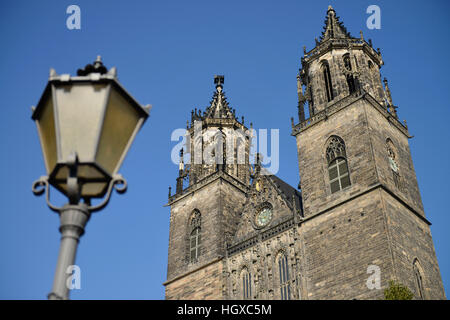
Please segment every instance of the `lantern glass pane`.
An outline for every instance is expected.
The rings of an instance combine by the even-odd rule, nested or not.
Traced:
[[[93,183],[87,183],[82,185],[81,192],[82,197],[99,197],[100,194],[105,192],[107,187],[107,183],[97,182]]]
[[[69,168],[66,166],[61,166],[63,167],[59,167],[54,176],[56,180],[66,180],[69,174]]]
[[[79,164],[77,167],[77,177],[80,184],[82,185],[81,190],[81,197],[102,197],[106,189],[107,183],[109,182],[110,178],[99,170],[94,164]],[[67,187],[67,179],[69,175],[69,169],[67,165],[59,167],[52,181],[64,192],[66,191]]]
[[[136,109],[118,92],[112,88],[104,120],[96,157],[96,162],[112,176],[118,169],[119,163],[131,139],[140,119],[140,116]]]
[[[82,197],[97,197],[102,196],[105,190],[109,178],[106,176],[92,164],[87,164],[85,165],[80,165],[78,168],[78,179],[82,185],[81,194]]]
[[[50,93],[47,97],[47,101],[42,109],[39,119],[37,120],[37,124],[40,135],[42,147],[47,172],[49,175],[56,165],[57,157],[56,139],[55,126],[54,111],[53,104]]]
[[[108,179],[104,174],[93,165],[89,164],[83,164],[78,166],[78,168],[77,177],[82,180],[98,180],[96,179],[106,180]]]
[[[59,126],[62,162],[66,162],[71,153],[76,152],[80,162],[93,162],[101,124],[105,106],[107,91],[107,84],[78,83],[60,85],[55,88],[56,96],[58,124]]]

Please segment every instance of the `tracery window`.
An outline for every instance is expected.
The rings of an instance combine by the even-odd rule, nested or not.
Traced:
[[[325,88],[327,99],[328,102],[334,99],[330,70],[329,66],[327,62],[324,62],[322,66],[322,72],[324,80]]]
[[[353,70],[352,69],[350,58],[351,57],[347,54],[345,55],[344,55],[343,59],[345,68],[349,71]]]
[[[200,255],[201,235],[201,215],[199,211],[198,210],[194,210],[191,216],[190,221],[190,231],[191,229],[189,236],[189,248],[190,262],[193,263],[197,262],[198,259]]]
[[[241,278],[242,280],[242,287],[243,299],[251,299],[252,290],[251,275],[247,269],[248,268],[244,268],[242,272]]]
[[[346,150],[344,142],[342,139],[334,135],[330,140],[330,141],[326,150],[326,154],[328,167],[329,181],[332,194],[343,189],[351,185],[350,180],[347,161],[346,154]]]
[[[351,94],[355,92],[356,92],[356,86],[355,79],[352,74],[347,74],[346,77],[348,87],[350,95]],[[343,59],[345,68],[349,71],[352,71],[352,67],[350,59],[350,57],[348,54],[343,57]]]
[[[279,258],[278,259],[279,275],[280,285],[280,292],[281,300],[290,300],[291,298],[291,292],[290,281],[289,268],[287,256],[284,254],[280,254]]]
[[[422,274],[420,270],[419,263],[417,259],[415,259],[413,264],[413,268],[416,285],[417,287],[417,291],[420,299],[424,299],[425,298],[424,295],[423,278]]]
[[[200,245],[201,239],[200,228],[196,228],[191,232],[190,239],[190,259],[191,263],[196,262],[199,256],[200,250]]]

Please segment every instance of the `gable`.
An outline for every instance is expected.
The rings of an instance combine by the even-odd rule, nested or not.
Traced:
[[[243,208],[239,225],[232,241],[232,245],[239,243],[269,229],[274,227],[292,218],[297,214],[301,214],[301,196],[299,192],[279,178],[273,175],[258,175],[254,179],[247,195],[247,199]]]

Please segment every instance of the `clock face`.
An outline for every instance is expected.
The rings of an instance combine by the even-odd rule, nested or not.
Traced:
[[[272,211],[271,209],[266,207],[267,208],[262,209],[256,216],[256,225],[259,227],[263,227],[267,225],[270,221],[272,217]]]

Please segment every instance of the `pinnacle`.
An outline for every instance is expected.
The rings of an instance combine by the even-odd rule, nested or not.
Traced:
[[[336,15],[335,11],[330,4],[328,7],[325,23],[321,37],[320,42],[330,39],[347,39],[352,38],[351,36],[343,24]]]
[[[216,86],[216,91],[214,92],[212,100],[209,107],[205,110],[205,116],[209,118],[226,118],[230,119],[235,118],[234,112],[229,106],[224,93],[223,89],[224,79],[224,75],[214,75],[214,83]]]

